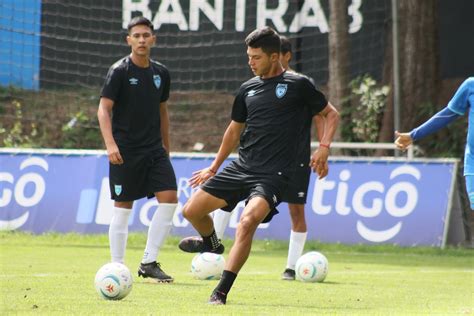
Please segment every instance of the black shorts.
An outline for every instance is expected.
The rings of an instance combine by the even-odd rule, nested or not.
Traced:
[[[289,183],[285,191],[282,196],[282,202],[285,202],[295,204],[306,204],[307,194],[310,180],[311,170],[308,164],[300,164],[294,172],[290,173],[289,178]]]
[[[253,197],[258,196],[262,197],[267,201],[270,206],[271,211],[262,222],[265,223],[270,221],[274,215],[278,214],[276,207],[281,202],[281,195],[287,185],[288,180],[287,176],[275,174],[275,175],[251,173],[239,166],[234,162],[232,162],[215,176],[209,179],[200,189],[218,198],[225,200],[228,205],[221,209],[230,213],[241,200],[246,200],[246,204]]]
[[[167,153],[163,148],[145,153],[129,153],[121,152],[124,163],[120,165],[109,164],[109,181],[111,198],[116,201],[134,201],[141,198],[146,197],[150,198],[154,196],[154,193],[169,190],[177,190],[176,179],[174,171]]]

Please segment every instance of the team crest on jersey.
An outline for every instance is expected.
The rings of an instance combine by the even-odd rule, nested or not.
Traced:
[[[159,89],[161,85],[161,79],[160,75],[154,75],[153,78],[154,83],[157,89]]]
[[[122,193],[122,185],[114,185],[115,194],[118,196],[119,195]]]
[[[284,97],[287,91],[288,87],[288,85],[287,84],[283,84],[279,83],[280,84],[277,84],[275,92],[277,97],[280,98]]]

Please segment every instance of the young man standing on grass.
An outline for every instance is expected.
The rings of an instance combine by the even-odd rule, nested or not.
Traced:
[[[295,270],[296,262],[303,253],[307,235],[307,227],[304,213],[308,190],[311,170],[309,165],[311,153],[311,125],[313,122],[317,129],[318,136],[318,140],[322,140],[324,128],[324,118],[320,115],[316,115],[312,116],[308,110],[307,118],[304,122],[304,126],[301,136],[297,139],[300,143],[298,153],[295,161],[296,165],[290,175],[288,186],[282,196],[281,201],[288,203],[291,221],[291,228],[286,268],[280,277],[284,280],[295,280]],[[295,72],[289,65],[292,58],[292,45],[288,38],[284,36],[280,36],[281,43],[280,50],[280,60],[282,67],[288,71]],[[230,220],[231,213],[220,210],[216,210],[214,214],[213,221],[218,239],[223,239],[224,232]],[[314,84],[313,78],[308,79]]]
[[[102,89],[98,113],[98,118],[102,135],[105,143],[109,160],[109,179],[112,199],[115,200],[113,214],[109,229],[110,252],[113,262],[124,262],[125,252],[128,234],[128,220],[135,200],[145,197],[155,197],[159,204],[149,226],[147,241],[143,258],[138,270],[138,275],[160,282],[172,282],[173,278],[165,273],[156,261],[160,249],[169,233],[177,203],[177,190],[175,174],[169,159],[169,119],[167,105],[170,87],[170,76],[166,66],[150,59],[150,51],[156,40],[153,30],[153,24],[145,17],[135,17],[129,22],[127,42],[131,49],[131,54],[121,59],[111,66]]]
[[[192,187],[202,185],[191,197],[183,209],[183,215],[201,235],[203,239],[185,238],[180,244],[181,250],[189,252],[207,252],[222,253],[224,248],[217,236],[209,213],[219,208],[231,212],[239,201],[247,200],[237,228],[234,244],[230,251],[221,280],[211,295],[209,303],[221,305],[226,303],[227,296],[237,275],[249,256],[254,233],[260,223],[270,221],[277,212],[276,208],[288,183],[289,177],[294,168],[300,137],[306,116],[306,108],[313,115],[321,114],[326,120],[322,143],[326,145],[315,151],[311,158],[311,167],[322,178],[328,174],[328,163],[329,147],[338,124],[339,116],[336,110],[306,77],[284,70],[279,60],[280,50],[280,37],[272,28],[266,27],[254,31],[246,38],[248,63],[255,77],[242,84],[234,101],[230,123],[225,133],[216,157],[210,166],[194,173],[190,180]],[[217,175],[217,170],[232,151],[240,142],[239,158],[231,163]]]
[[[286,268],[282,275],[282,280],[295,280],[295,270],[296,262],[303,252],[307,236],[307,228],[305,216],[305,206],[306,202],[311,170],[309,166],[311,153],[311,125],[313,122],[316,127],[318,139],[322,148],[326,146],[329,150],[329,144],[322,143],[325,121],[323,115],[312,115],[308,111],[303,130],[298,141],[300,142],[296,162],[296,167],[290,176],[290,180],[288,186],[281,200],[288,203],[291,220],[291,228],[288,253]],[[280,60],[284,69],[288,71],[295,72],[289,65],[292,58],[292,45],[288,38],[281,36],[281,50]],[[308,78],[311,82],[315,85],[313,78]]]

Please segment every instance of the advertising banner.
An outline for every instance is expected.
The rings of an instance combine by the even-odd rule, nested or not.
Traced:
[[[312,175],[305,209],[309,240],[318,240],[325,243],[370,244],[386,243],[408,246],[416,245],[441,246],[446,235],[450,204],[453,194],[453,184],[457,166],[455,160],[422,160],[424,161],[340,159],[334,158],[329,162],[330,174],[324,179],[318,181],[316,175]],[[113,202],[110,198],[108,179],[108,159],[100,152],[84,154],[54,153],[10,153],[3,151],[0,155],[0,229],[29,231],[38,234],[48,232],[106,233],[112,216]],[[185,155],[173,155],[172,160],[178,183],[179,206],[174,218],[171,234],[182,236],[195,235],[197,231],[182,217],[181,208],[194,191],[188,184],[192,172],[208,166],[213,161],[211,156],[194,157]],[[256,239],[276,239],[285,240],[289,238],[291,223],[287,203],[282,203],[278,208],[280,213],[269,223],[260,225],[256,235]],[[142,199],[135,202],[129,224],[129,231],[146,231],[157,205],[156,199]],[[225,236],[232,238],[246,201],[241,201],[233,211]]]

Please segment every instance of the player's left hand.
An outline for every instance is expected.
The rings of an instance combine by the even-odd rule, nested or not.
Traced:
[[[216,174],[210,169],[212,168],[208,167],[194,172],[192,176],[189,180],[189,184],[190,184],[192,188],[199,186],[205,182],[210,178]]]
[[[329,169],[328,165],[329,149],[324,147],[319,147],[313,154],[311,158],[310,165],[311,169],[312,167],[313,172],[315,172],[320,176],[317,178],[321,179],[327,176]]]

